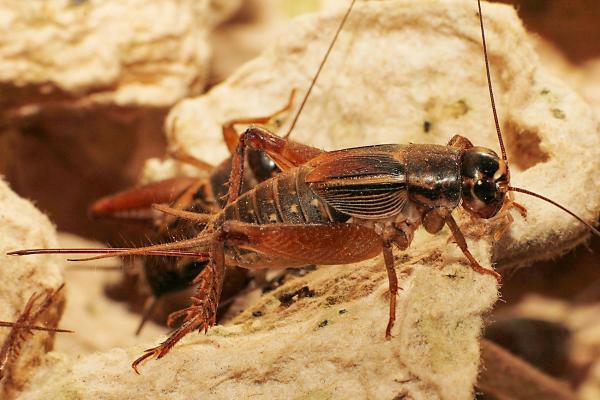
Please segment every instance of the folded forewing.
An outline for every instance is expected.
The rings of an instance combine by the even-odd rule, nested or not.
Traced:
[[[342,150],[324,154],[311,162],[311,171],[307,174],[306,179],[313,191],[322,198],[331,206],[337,210],[355,217],[367,219],[383,219],[400,213],[407,200],[405,173],[405,166],[399,153],[391,146],[384,145]]]

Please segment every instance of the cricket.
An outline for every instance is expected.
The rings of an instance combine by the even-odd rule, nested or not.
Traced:
[[[288,103],[270,115],[230,121],[223,126],[223,136],[232,157],[215,168],[185,153],[172,154],[173,158],[209,172],[209,180],[181,178],[150,184],[99,200],[90,208],[96,216],[122,217],[135,216],[137,211],[151,209],[161,214],[156,220],[159,230],[183,226],[183,239],[139,248],[19,249],[7,254],[15,256],[42,254],[89,254],[83,261],[120,256],[179,257],[172,265],[148,264],[154,297],[159,298],[164,293],[193,284],[195,292],[188,307],[170,315],[167,324],[172,327],[177,320],[183,321],[163,342],[147,350],[131,364],[139,375],[141,363],[153,358],[162,359],[185,336],[194,331],[206,332],[217,323],[217,313],[228,267],[240,267],[248,270],[279,269],[317,265],[323,266],[355,263],[383,255],[389,286],[389,316],[382,322],[381,334],[390,339],[393,335],[399,287],[394,252],[406,250],[411,245],[416,230],[422,227],[431,235],[447,227],[458,247],[464,255],[467,267],[500,282],[500,275],[489,265],[482,265],[473,255],[453,213],[460,209],[480,220],[496,220],[502,222],[494,236],[497,240],[511,227],[513,210],[525,216],[528,211],[516,201],[515,194],[531,196],[557,207],[575,218],[595,235],[600,236],[598,229],[563,205],[541,194],[511,184],[510,163],[496,105],[488,55],[485,26],[480,0],[473,1],[473,11],[478,13],[481,35],[482,71],[486,76],[491,112],[498,140],[497,150],[478,146],[465,135],[450,135],[447,144],[381,144],[327,151],[294,141],[292,133],[298,119],[356,2],[352,0],[343,17],[286,133],[280,136],[263,126],[293,108],[294,92],[292,88]],[[37,329],[32,322],[19,321],[14,324],[28,330]],[[239,135],[235,125],[251,125]],[[144,313],[142,325],[152,308],[151,304]]]

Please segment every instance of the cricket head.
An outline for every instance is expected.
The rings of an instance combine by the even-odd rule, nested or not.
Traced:
[[[600,231],[582,218],[565,207],[549,198],[526,189],[509,186],[510,176],[506,152],[504,145],[500,124],[496,109],[492,86],[481,6],[481,1],[477,0],[486,75],[494,120],[502,156],[501,160],[496,153],[488,149],[473,146],[464,153],[462,166],[463,184],[463,206],[470,211],[484,218],[490,218],[497,214],[503,204],[507,192],[517,192],[538,198],[559,208],[583,223],[591,232],[600,237]]]
[[[481,147],[473,147],[466,150],[462,157],[461,169],[462,183],[462,204],[464,208],[482,218],[487,219],[496,215],[502,207],[509,187],[509,176],[506,162],[502,159],[493,151],[487,148]]]

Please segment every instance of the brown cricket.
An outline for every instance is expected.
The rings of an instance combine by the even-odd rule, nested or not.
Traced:
[[[289,141],[259,127],[250,127],[240,137],[233,159],[227,202],[222,210],[213,214],[200,214],[161,205],[155,207],[165,213],[203,225],[204,229],[192,239],[134,249],[37,249],[16,251],[9,254],[20,255],[47,253],[90,253],[103,254],[89,259],[123,255],[180,255],[208,261],[208,266],[196,277],[197,293],[193,298],[191,306],[171,315],[170,319],[184,317],[184,323],[161,344],[148,350],[131,365],[136,371],[140,363],[150,357],[162,358],[186,334],[196,329],[205,331],[216,322],[216,311],[226,265],[237,265],[250,269],[295,267],[309,264],[330,265],[354,263],[383,254],[389,281],[390,301],[386,337],[390,338],[394,322],[398,287],[392,248],[405,249],[410,245],[415,231],[421,224],[430,233],[438,233],[446,224],[474,271],[500,279],[499,273],[481,266],[469,251],[466,241],[452,215],[453,210],[461,207],[478,218],[505,218],[508,225],[511,221],[509,210],[515,206],[522,214],[526,210],[511,199],[510,192],[520,192],[540,198],[562,209],[582,222],[595,234],[600,236],[600,231],[556,202],[527,190],[510,186],[510,174],[493,95],[480,1],[478,7],[488,87],[502,157],[490,149],[474,146],[467,138],[456,135],[446,145],[416,144],[405,145],[387,144],[328,151]],[[281,174],[260,183],[245,193],[241,191],[245,157],[250,148],[264,151],[279,167]]]

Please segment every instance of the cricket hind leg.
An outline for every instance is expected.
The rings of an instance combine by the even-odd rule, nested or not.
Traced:
[[[319,264],[340,264],[357,262],[377,256],[383,251],[384,260],[389,282],[389,292],[390,298],[388,323],[386,329],[386,338],[391,338],[391,332],[395,322],[397,297],[399,288],[392,248],[392,243],[401,248],[396,242],[382,240],[380,236],[371,229],[357,224],[323,224],[295,225],[289,224],[257,225],[238,222],[229,222],[223,227],[227,235],[241,247],[257,251],[262,254],[271,254],[299,265],[312,263]]]
[[[185,316],[183,323],[163,342],[158,346],[145,350],[143,355],[137,359],[131,364],[134,371],[139,374],[138,366],[147,359],[152,357],[159,359],[163,357],[186,335],[194,330],[198,330],[207,332],[208,328],[216,324],[217,305],[221,292],[225,270],[224,259],[224,251],[222,243],[215,241],[211,247],[209,262],[207,266],[195,279],[193,284],[197,285],[197,294],[192,297],[192,305],[183,310],[174,313],[169,316],[168,325],[172,325],[175,320],[181,317]]]
[[[195,296],[191,297],[192,306],[171,313],[167,318],[166,324],[169,328],[173,328],[178,319],[185,317],[185,320],[189,319],[192,314],[200,312],[203,313],[201,307],[205,298],[210,295],[211,286],[215,283],[213,280],[214,272],[210,265],[208,268],[204,268],[196,277],[191,284],[197,287]]]
[[[333,265],[356,262],[372,258],[381,253],[382,246],[380,236],[371,229],[355,224],[336,223],[332,224],[313,224],[305,225],[283,224],[260,225],[227,220],[219,229],[211,233],[211,243],[209,264],[193,282],[197,287],[196,294],[192,299],[192,305],[187,308],[170,315],[168,324],[173,324],[175,320],[184,317],[183,324],[172,333],[169,338],[159,345],[145,351],[143,355],[133,362],[132,367],[139,374],[138,367],[144,360],[154,357],[159,359],[166,355],[177,342],[187,334],[195,330],[206,330],[211,326],[215,325],[217,308],[222,288],[225,269],[224,248],[225,243],[261,253],[270,256],[282,265],[303,265],[317,263]]]

